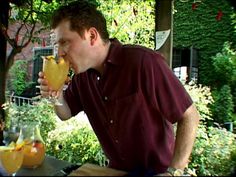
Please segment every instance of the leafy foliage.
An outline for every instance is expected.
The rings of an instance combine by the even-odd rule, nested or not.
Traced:
[[[214,56],[212,57],[213,65],[212,72],[214,72],[214,77],[212,77],[212,84],[210,84],[214,87],[218,87],[219,88],[226,84],[230,86],[232,86],[235,82],[236,84],[236,51],[233,50],[230,42],[225,42],[221,52],[219,52]]]
[[[135,1],[131,0],[125,1],[116,0],[112,1],[98,0],[100,5],[99,7],[102,11],[106,18],[108,23],[107,24],[111,37],[116,38],[120,40],[125,43],[137,44],[141,44],[147,47],[154,48],[154,40],[155,18],[155,10],[154,12],[155,0],[144,0],[146,1],[141,0]]]
[[[10,79],[8,83],[9,87],[9,90],[13,91],[17,95],[21,95],[25,89],[31,86],[32,82],[27,82],[28,78],[27,73],[27,61],[25,60],[17,60],[10,70],[9,71]]]
[[[210,88],[205,86],[199,85],[201,84],[197,85],[196,83],[192,82],[189,83],[184,85],[186,90],[190,94],[192,99],[195,104],[197,109],[199,112],[201,116],[201,121],[205,122],[209,120],[212,120],[212,113],[209,107],[209,106],[213,104],[214,102],[211,92]]]
[[[211,108],[213,112],[213,116],[215,121],[222,123],[229,121],[235,121],[232,115],[234,111],[234,109],[236,105],[236,95],[235,91],[236,81],[236,53],[231,47],[231,43],[227,42],[225,42],[222,51],[213,56],[212,59],[213,64],[212,71],[214,73],[214,77],[211,78],[211,86],[213,91],[212,93],[215,101]]]
[[[7,124],[12,123],[14,123],[20,125],[28,124],[33,123],[38,123],[42,129],[41,134],[44,140],[46,140],[48,135],[48,132],[56,128],[56,122],[57,118],[54,112],[53,107],[51,104],[46,101],[47,100],[42,99],[42,101],[38,102],[33,105],[27,104],[21,105],[23,106],[18,106],[15,104],[9,104],[7,107],[8,114],[6,115],[8,116],[7,120]]]
[[[233,168],[236,167],[236,160],[234,154],[236,151],[236,144],[235,140],[236,136],[232,133],[221,128],[211,127],[208,128],[203,126],[198,129],[197,136],[194,147],[192,152],[190,161],[189,168],[194,168],[198,176],[229,176],[232,172]]]
[[[224,0],[205,0],[195,4],[197,4],[196,9],[192,10],[192,1],[190,1],[183,3],[180,1],[175,1],[175,6],[173,34],[173,43],[174,47],[181,48],[188,48],[192,46],[197,49],[199,49],[199,83],[206,85],[211,85],[211,78],[214,78],[214,72],[212,72],[212,67],[213,63],[211,57],[216,55],[216,53],[220,52],[225,41],[229,41],[233,43],[234,48],[236,45],[236,40],[235,25],[233,25],[233,19],[235,23],[235,13],[234,9],[230,6],[229,2]],[[217,21],[216,16],[220,9],[223,14],[221,19]]]
[[[199,127],[197,131],[197,135],[191,156],[190,161],[188,168],[199,176],[223,176],[230,175],[234,167],[236,167],[236,161],[235,157],[236,147],[236,140],[235,142],[236,135],[219,126],[207,126],[206,121],[212,120],[212,115],[210,107],[215,102],[210,91],[209,87],[204,86],[200,85],[199,86],[193,83],[189,84],[185,85],[186,90],[188,91],[197,107],[200,113],[201,118]]]
[[[222,123],[226,122],[231,122],[235,121],[233,119],[232,113],[233,115],[233,103],[231,91],[230,87],[227,85],[223,85],[221,89],[217,90],[214,90],[212,93],[213,97],[215,101],[215,105],[214,103],[211,107],[213,113],[214,121],[224,124]]]
[[[75,117],[71,119],[63,122],[59,122],[56,129],[50,132],[47,141],[47,153],[60,159],[68,161],[74,163],[79,163],[83,164],[87,162],[97,164],[104,166],[106,165],[106,158],[103,152],[95,134],[89,125],[85,123],[80,123],[81,120],[77,120]]]

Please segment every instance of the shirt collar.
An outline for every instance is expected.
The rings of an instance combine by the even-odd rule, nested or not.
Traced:
[[[122,46],[121,42],[116,39],[117,38],[114,38],[110,39],[110,41],[111,43],[108,54],[105,60],[106,63],[110,63],[115,65],[119,65],[121,64],[121,60],[119,58],[120,55],[122,50]]]

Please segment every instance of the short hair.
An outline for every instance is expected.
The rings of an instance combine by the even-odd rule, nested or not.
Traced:
[[[93,3],[89,2],[85,0],[80,0],[76,1],[60,7],[56,10],[55,11],[52,17],[51,26],[54,30],[62,21],[64,21],[68,20],[70,23],[70,28],[72,31],[76,31],[83,38],[84,34],[85,29],[90,29],[88,28],[92,27],[96,28],[102,39],[105,41],[109,40],[109,35],[107,30],[106,21],[106,20],[102,13],[98,10],[96,5]]]

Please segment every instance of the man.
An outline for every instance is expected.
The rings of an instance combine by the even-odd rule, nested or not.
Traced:
[[[58,116],[63,120],[67,120],[81,111],[85,112],[94,130],[109,161],[109,167],[142,175],[150,174],[155,175],[181,175],[188,162],[194,142],[199,121],[199,115],[189,95],[176,77],[166,63],[162,55],[155,51],[144,47],[132,45],[123,45],[116,39],[110,39],[107,31],[105,19],[95,6],[84,1],[79,1],[67,6],[59,8],[55,13],[52,20],[52,27],[55,33],[58,46],[58,55],[69,61],[74,72],[72,80],[65,91],[56,92],[51,90],[42,72],[39,73],[39,81],[42,96],[57,95],[63,104],[62,106],[55,106],[55,110]],[[172,124],[177,122],[176,141]]]

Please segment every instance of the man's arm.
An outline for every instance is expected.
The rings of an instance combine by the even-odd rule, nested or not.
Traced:
[[[58,98],[59,102],[63,104],[61,105],[54,105],[54,109],[58,117],[62,120],[66,120],[72,117],[70,109],[66,101],[63,96],[63,95],[62,91],[60,95]]]
[[[199,113],[193,103],[185,112],[184,111],[183,118],[177,123],[176,139],[174,151],[174,155],[171,163],[170,166],[171,167],[178,169],[183,169],[187,166],[190,155],[191,154],[195,139],[200,118]]]

